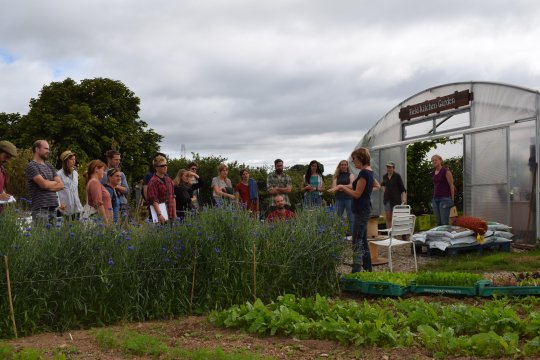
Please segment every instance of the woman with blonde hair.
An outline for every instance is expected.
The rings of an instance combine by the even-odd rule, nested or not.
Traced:
[[[231,180],[228,177],[228,167],[224,164],[220,164],[218,167],[218,176],[213,178],[211,185],[213,191],[212,193],[214,205],[221,205],[225,199],[235,200],[234,189],[233,189]]]
[[[194,190],[199,188],[202,183],[201,181],[193,182],[193,178],[199,180],[199,176],[194,172],[184,169],[180,169],[173,181],[174,185],[174,191],[176,202],[176,209],[177,217],[183,219],[187,213],[196,209],[194,202],[195,199],[194,194]]]
[[[371,157],[368,148],[358,148],[352,152],[351,157],[356,168],[360,170],[359,174],[353,182],[351,187],[341,184],[339,184],[329,190],[330,192],[343,191],[353,198],[352,211],[354,218],[352,237],[353,261],[352,272],[359,272],[363,268],[364,271],[372,271],[371,257],[367,240],[367,227],[372,207],[370,198],[374,187],[374,181],[373,172],[370,166]]]
[[[343,217],[344,210],[346,213],[349,224],[349,234],[353,235],[352,234],[354,220],[352,212],[352,206],[353,198],[343,190],[338,190],[335,194],[335,201],[336,213],[339,217]],[[351,171],[347,160],[341,160],[336,168],[333,176],[332,189],[338,185],[343,185],[347,187],[352,189],[352,183],[354,182],[355,178],[354,174]]]
[[[87,205],[96,210],[97,214],[102,218],[105,224],[111,224],[113,219],[112,201],[109,193],[100,181],[104,174],[105,164],[99,160],[92,160],[88,165],[87,171],[85,172],[84,176],[87,181],[86,187]]]

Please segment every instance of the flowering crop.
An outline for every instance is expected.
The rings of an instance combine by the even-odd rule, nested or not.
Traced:
[[[19,334],[26,335],[41,331],[62,330],[128,321],[138,321],[167,318],[190,313],[200,313],[242,303],[257,296],[270,299],[285,293],[295,293],[301,297],[317,293],[333,295],[339,287],[336,269],[346,245],[342,240],[344,235],[338,218],[321,210],[308,213],[298,213],[296,219],[284,223],[264,224],[254,219],[246,212],[224,206],[218,209],[207,209],[194,216],[188,215],[183,222],[176,222],[164,226],[144,223],[115,228],[104,226],[99,222],[66,222],[60,228],[43,226],[19,227],[16,212],[6,211],[1,218],[0,253],[8,255],[16,321]],[[0,303],[4,316],[0,322],[0,337],[12,337],[7,300]],[[5,273],[3,269],[0,282],[6,289]]]

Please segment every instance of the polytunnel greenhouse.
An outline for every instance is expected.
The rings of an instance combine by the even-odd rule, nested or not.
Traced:
[[[387,161],[394,162],[405,183],[411,174],[407,174],[407,146],[415,142],[445,138],[460,138],[463,148],[463,174],[454,174],[454,176],[463,176],[463,214],[510,225],[515,236],[514,242],[536,245],[539,238],[538,183],[537,169],[540,102],[540,92],[507,84],[484,82],[460,82],[433,87],[411,96],[393,108],[385,115],[366,133],[357,146],[368,147],[372,155],[372,166],[377,180],[382,178]],[[372,196],[373,214],[383,214],[382,193],[374,192]]]

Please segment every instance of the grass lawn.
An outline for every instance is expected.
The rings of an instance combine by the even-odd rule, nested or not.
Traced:
[[[441,258],[439,261],[421,266],[420,271],[436,271],[440,272],[449,271],[482,272],[515,271],[521,272],[530,271],[535,271],[540,270],[540,249],[533,249],[535,250],[504,253],[506,252],[486,253],[482,256],[475,253],[459,255],[459,256]]]

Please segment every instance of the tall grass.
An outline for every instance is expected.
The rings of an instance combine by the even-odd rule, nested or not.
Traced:
[[[123,228],[105,227],[100,222],[82,223],[67,223],[60,227],[53,226],[23,227],[17,223],[18,213],[7,211],[0,219],[0,254],[8,256],[15,315],[19,335],[27,335],[42,331],[55,331],[115,323],[119,321],[138,321],[167,318],[190,313],[203,313],[211,309],[221,309],[250,300],[256,296],[269,300],[286,293],[308,296],[318,293],[329,295],[337,292],[336,266],[342,262],[340,258],[346,244],[343,240],[343,226],[334,215],[323,210],[298,214],[295,220],[282,223],[267,224],[256,221],[245,212],[226,207],[219,209],[206,209],[196,216],[188,216],[183,223],[178,222],[171,225],[133,224]],[[2,299],[0,303],[0,337],[4,338],[13,336],[9,314],[5,270],[2,266],[0,285]]]

